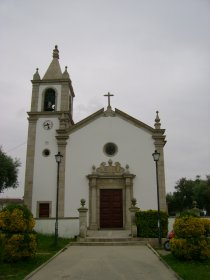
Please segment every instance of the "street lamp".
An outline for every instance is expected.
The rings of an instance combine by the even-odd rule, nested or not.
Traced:
[[[60,164],[63,156],[62,156],[59,151],[58,154],[55,155],[55,157],[57,164],[57,181],[56,198],[56,213],[55,230],[55,244],[57,247],[58,241],[58,209],[59,193],[59,174]]]
[[[160,153],[155,150],[155,151],[152,155],[156,165],[156,174],[157,190],[157,195],[158,211],[158,237],[159,245],[161,248],[162,243],[161,234],[161,220],[160,209],[159,192],[159,187],[158,170],[158,162],[160,157]]]

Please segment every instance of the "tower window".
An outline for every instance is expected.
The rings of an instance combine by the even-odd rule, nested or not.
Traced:
[[[55,111],[55,104],[56,98],[56,94],[54,90],[50,88],[51,89],[47,89],[44,96],[44,111]]]

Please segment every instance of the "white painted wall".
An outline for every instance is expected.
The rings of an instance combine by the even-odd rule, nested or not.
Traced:
[[[153,209],[157,209],[156,179],[155,174],[155,165],[151,154],[154,152],[154,141],[149,133],[145,129],[141,129],[118,117],[100,117],[81,129],[76,131],[71,134],[68,142],[66,154],[66,174],[65,178],[66,182],[65,197],[65,216],[78,216],[78,209],[80,205],[80,199],[85,198],[87,202],[86,206],[89,207],[88,203],[89,201],[88,195],[89,191],[88,180],[85,176],[92,172],[92,165],[99,166],[101,162],[106,162],[111,158],[113,162],[120,162],[123,168],[128,163],[130,167],[130,172],[136,175],[134,182],[134,195],[137,199],[138,205],[142,210]],[[108,142],[114,142],[118,147],[118,152],[114,157],[109,157],[103,153],[103,146]]]
[[[114,163],[119,161],[123,168],[127,163],[130,167],[130,172],[136,175],[133,188],[135,197],[141,210],[153,209],[157,209],[156,179],[155,170],[155,165],[152,156],[154,149],[154,141],[151,134],[143,128],[141,129],[126,121],[117,116],[115,117],[104,117],[102,116],[89,124],[73,132],[69,137],[66,148],[66,169],[65,176],[64,213],[65,217],[78,217],[78,212],[77,210],[80,206],[80,199],[85,198],[87,202],[86,205],[89,209],[89,189],[88,180],[86,176],[92,172],[92,165],[98,167],[102,162],[106,162],[111,158]],[[34,173],[34,183],[33,192],[32,211],[35,217],[37,217],[37,201],[52,201],[52,217],[55,217],[56,186],[57,166],[54,155],[57,154],[56,131],[59,127],[59,120],[53,116],[50,118],[40,118],[37,122]],[[118,147],[118,153],[112,157],[108,157],[103,151],[103,147],[108,142],[114,142]],[[43,122],[49,119],[53,120],[53,128],[50,130],[43,130]],[[50,156],[45,157],[41,154],[47,147],[51,152]],[[38,223],[37,227],[41,227],[42,222]],[[51,221],[47,227],[51,228]]]
[[[36,213],[37,201],[55,201],[56,197],[56,186],[57,166],[54,155],[57,154],[57,145],[55,136],[56,132],[55,132],[59,127],[59,123],[58,119],[54,117],[49,118],[38,118],[36,129],[36,135],[35,156],[34,169],[34,173],[33,184],[34,182],[33,191],[32,212],[36,218]],[[43,122],[50,119],[53,123],[53,128],[49,130],[43,130]],[[44,149],[50,149],[50,156],[46,157],[42,155]],[[55,216],[55,203],[52,203],[52,216]]]
[[[73,238],[79,235],[79,219],[59,219],[58,224],[58,234],[60,237]],[[36,232],[46,234],[54,234],[55,232],[55,220],[53,219],[37,219],[36,222],[35,228],[34,228]]]

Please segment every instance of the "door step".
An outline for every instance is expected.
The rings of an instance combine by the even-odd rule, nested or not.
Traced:
[[[77,246],[124,246],[141,245],[145,245],[148,243],[147,240],[134,239],[130,238],[86,238],[85,240],[81,240],[81,239],[76,242],[75,242],[70,245]]]

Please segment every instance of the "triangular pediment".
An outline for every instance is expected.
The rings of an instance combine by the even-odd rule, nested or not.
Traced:
[[[89,124],[95,120],[101,117],[110,118],[114,117],[112,118],[118,117],[131,124],[139,128],[145,129],[147,131],[151,133],[153,133],[155,129],[148,125],[136,119],[120,110],[116,108],[114,109],[116,110],[109,110],[111,109],[104,110],[104,108],[103,108],[98,111],[90,115],[84,119],[80,121],[74,125],[70,127],[70,133],[76,130],[80,129],[85,126]]]

